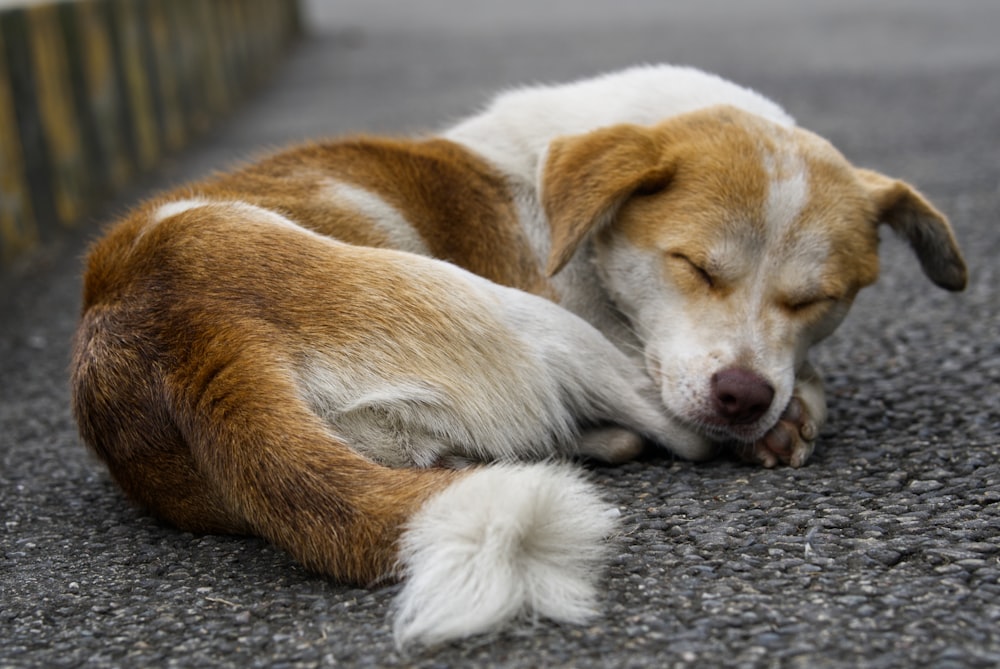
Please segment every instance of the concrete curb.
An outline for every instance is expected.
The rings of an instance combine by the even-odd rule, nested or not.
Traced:
[[[298,0],[67,0],[0,11],[0,265],[46,239],[52,238],[118,189],[205,130],[267,76],[285,49],[301,32]]]

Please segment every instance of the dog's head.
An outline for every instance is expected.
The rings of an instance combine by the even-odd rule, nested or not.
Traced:
[[[648,371],[660,388],[666,409],[705,435],[718,439],[755,440],[775,424],[791,397],[796,373],[810,346],[831,333],[843,319],[858,291],[878,278],[878,224],[885,223],[909,242],[929,279],[943,288],[960,291],[966,284],[966,268],[947,220],[911,186],[871,171],[855,168],[827,142],[803,129],[781,126],[732,107],[716,107],[671,118],[655,127],[620,125],[553,142],[542,173],[542,200],[552,229],[548,274],[558,273],[585,240],[590,240],[604,286],[641,339]]]

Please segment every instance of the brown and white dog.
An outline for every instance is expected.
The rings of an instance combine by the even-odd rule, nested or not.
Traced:
[[[950,291],[965,287],[966,269],[946,219],[909,185],[850,165],[830,144],[796,126],[779,107],[755,93],[694,69],[661,66],[637,68],[568,85],[522,89],[501,95],[486,110],[432,139],[355,138],[292,148],[253,165],[167,194],[138,207],[95,245],[89,257],[72,373],[74,410],[83,436],[130,498],[183,529],[260,535],[284,548],[307,567],[346,581],[367,583],[403,576],[394,629],[399,643],[433,643],[493,629],[521,613],[576,623],[591,615],[603,542],[616,514],[569,464],[523,462],[580,455],[616,462],[633,456],[645,438],[692,460],[709,457],[725,442],[765,465],[805,463],[826,412],[821,382],[807,360],[808,348],[839,325],[858,290],[877,279],[878,224],[887,224],[909,241],[931,280]],[[456,460],[496,463],[460,469],[439,466]]]

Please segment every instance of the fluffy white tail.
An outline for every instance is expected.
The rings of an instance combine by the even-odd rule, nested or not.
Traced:
[[[561,622],[580,623],[595,615],[596,583],[605,553],[604,540],[615,527],[616,510],[600,500],[593,485],[572,467],[552,464],[512,465],[493,465],[469,473],[426,502],[410,521],[400,541],[400,556],[405,572],[404,587],[396,602],[395,641],[401,648],[413,643],[430,645],[494,630],[512,618],[523,615],[545,617]]]

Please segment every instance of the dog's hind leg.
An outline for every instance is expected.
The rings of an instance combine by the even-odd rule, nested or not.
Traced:
[[[395,606],[394,635],[399,646],[437,643],[490,631],[519,616],[544,617],[567,623],[581,623],[594,615],[600,567],[605,556],[604,538],[614,530],[614,509],[601,501],[596,488],[570,467],[553,464],[504,464],[453,471],[440,468],[388,468],[367,460],[334,435],[301,397],[286,363],[266,360],[267,342],[207,376],[196,369],[175,399],[173,413],[198,469],[214,487],[223,503],[243,520],[250,531],[289,551],[303,565],[346,581],[365,583],[401,576],[404,582]]]

